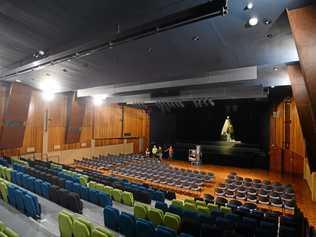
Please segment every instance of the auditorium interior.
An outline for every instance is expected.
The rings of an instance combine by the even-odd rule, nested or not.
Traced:
[[[0,5],[0,237],[114,237],[118,236],[135,237],[316,237],[316,2],[312,0],[149,0],[126,1],[118,0],[96,1],[70,0],[65,1],[49,0],[1,0]]]

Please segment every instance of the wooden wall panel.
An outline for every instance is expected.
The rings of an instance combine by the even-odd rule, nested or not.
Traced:
[[[22,146],[24,137],[25,128],[25,124],[27,120],[30,101],[32,93],[31,87],[17,83],[12,83],[10,87],[10,91],[7,100],[5,104],[5,108],[4,112],[3,121],[0,137],[0,146],[2,149],[13,148],[18,148]]]
[[[288,100],[288,99],[283,101],[276,105],[274,110],[271,114],[270,121],[270,149],[269,153],[270,157],[270,170],[274,171],[279,172],[287,173],[295,175],[303,175],[303,170],[305,154],[305,141],[303,136],[299,118],[296,105],[294,99]],[[287,126],[288,133],[287,137],[285,136],[286,128]],[[287,112],[286,113],[285,108],[287,108]]]
[[[102,105],[104,106],[94,107],[94,119],[95,117],[94,126],[94,138],[98,139],[107,138],[120,138],[122,135],[122,107],[119,105]]]

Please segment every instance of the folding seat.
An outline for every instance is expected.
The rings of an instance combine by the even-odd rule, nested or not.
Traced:
[[[90,237],[91,235],[91,233],[90,233],[88,228],[86,224],[76,219],[75,219],[73,223],[73,236],[76,237]]]
[[[147,217],[148,208],[147,205],[139,202],[135,202],[134,205],[134,214],[135,218],[139,218],[146,219]]]
[[[29,194],[25,194],[23,197],[23,200],[25,209],[25,213],[26,215],[31,217],[35,219],[39,219],[40,217],[36,214],[38,214],[37,211],[36,204],[33,199]]]
[[[96,227],[92,232],[91,237],[113,237],[113,235],[110,230],[107,229],[102,227]]]
[[[223,231],[219,228],[213,225],[206,224],[202,224],[201,226],[200,235],[198,236],[203,237],[215,236],[218,237],[222,236]]]
[[[150,193],[146,191],[142,190],[137,190],[134,194],[134,199],[137,201],[148,204],[151,204],[151,200]]]
[[[225,218],[230,220],[235,223],[237,223],[241,221],[241,217],[238,215],[234,213],[227,213],[226,215],[225,213]]]
[[[224,217],[225,215],[223,212],[217,211],[216,210],[211,212],[211,216],[215,218],[220,217]]]
[[[215,200],[215,203],[220,206],[226,206],[226,205],[228,202],[229,201],[225,198],[221,197],[217,197]]]
[[[12,174],[11,172],[12,178],[12,182],[15,184],[17,184],[17,171],[16,170],[12,170]]]
[[[73,215],[68,212],[64,211],[61,211],[58,215],[58,219],[60,235],[62,237],[72,237],[73,227],[73,222],[74,220]]]
[[[112,194],[113,187],[108,186],[104,186],[104,190],[107,194],[111,196]]]
[[[267,234],[266,236],[276,236],[277,234],[277,225],[273,223],[262,221],[261,221],[259,225],[261,229],[264,229]]]
[[[164,192],[163,192],[159,190],[155,191],[153,196],[152,199],[156,201],[159,201],[164,202],[165,198],[165,196]]]
[[[177,206],[170,205],[168,209],[169,212],[176,214],[180,216],[184,215],[183,214],[183,209]]]
[[[196,211],[196,207],[195,203],[185,202],[184,205],[183,209],[186,210],[192,211]]]
[[[286,226],[282,226],[281,224],[279,231],[279,237],[296,237],[297,235],[296,229],[291,227]]]
[[[96,183],[95,188],[98,190],[103,192],[104,190],[104,185],[100,183]]]
[[[30,192],[35,192],[35,178],[30,176],[28,179],[27,183],[28,183],[27,187],[28,185],[28,190],[32,191]]]
[[[98,195],[99,191],[98,190],[89,188],[89,201],[97,205],[99,204]]]
[[[89,180],[88,176],[82,175],[80,175],[79,181],[81,185],[82,185],[86,186],[88,182],[88,178]]]
[[[49,199],[49,191],[51,187],[51,184],[45,181],[46,182],[42,182],[41,185],[41,190],[42,196],[48,199]]]
[[[155,208],[149,208],[147,215],[147,219],[150,220],[153,224],[157,226],[157,225],[161,225],[163,221],[164,213],[162,210]]]
[[[8,188],[8,200],[9,204],[15,207],[16,205],[15,189],[14,186],[10,185],[6,188]]]
[[[87,228],[89,232],[89,236],[91,236],[91,234],[94,228],[94,226],[91,222],[86,219],[82,217],[78,217],[74,219],[78,221],[79,221],[84,224]]]
[[[283,225],[290,227],[296,227],[297,225],[297,221],[294,217],[290,216],[286,216],[282,215],[284,216],[280,216],[280,224]]]
[[[155,232],[155,231],[154,227],[152,223],[146,220],[142,219],[137,219],[136,222],[136,229],[137,237],[147,237],[154,236]]]
[[[73,190],[70,192],[74,192],[80,194],[80,189],[81,185],[79,183],[75,182],[74,184],[73,182]]]
[[[234,227],[234,221],[233,221],[230,219],[223,217],[217,217],[216,220],[216,226],[223,230],[232,230]]]
[[[55,185],[51,185],[49,188],[48,193],[49,200],[56,203],[59,203],[58,193],[59,187]]]
[[[128,237],[135,237],[136,235],[136,224],[135,217],[132,215],[124,212],[123,211],[119,217],[119,232],[125,236]]]
[[[80,188],[80,197],[85,200],[88,201],[89,201],[89,188],[85,186],[81,185]]]
[[[119,215],[120,217],[119,211],[115,208],[108,206],[106,207],[105,207],[103,211],[104,219],[104,225],[109,228],[117,231],[119,228]]]
[[[196,200],[195,202],[198,207],[198,205],[201,206],[205,206],[206,208],[207,204],[204,200]]]
[[[10,183],[11,182],[12,174],[12,169],[10,168],[5,167],[4,171],[5,173],[6,181],[7,179]]]
[[[133,206],[134,204],[134,198],[132,193],[130,192],[124,191],[122,194],[122,200],[123,204],[130,206]]]
[[[3,234],[3,237],[19,237],[18,233],[17,233],[10,228],[9,227],[5,227],[3,231],[4,232],[0,232]]]
[[[67,195],[65,197],[66,207],[73,211],[74,212],[82,214],[83,205],[81,200],[79,194],[72,192],[67,192]]]
[[[8,188],[6,183],[4,182],[6,181],[0,181],[0,190],[1,196],[4,201],[4,202],[8,202]]]
[[[163,225],[173,229],[177,231],[178,231],[179,228],[181,223],[181,218],[180,216],[173,213],[167,212],[166,212],[163,218]]]
[[[176,237],[177,235],[176,231],[173,229],[163,226],[159,226],[161,225],[157,226],[155,234],[155,237]]]
[[[96,182],[92,181],[91,181],[88,183],[88,187],[91,189],[96,189]]]
[[[65,183],[65,189],[70,190],[68,191],[73,191],[73,182],[69,180],[66,180]]]
[[[209,203],[207,206],[212,214],[213,211],[218,211],[219,210],[219,206],[218,205],[213,203]]]
[[[258,221],[256,219],[248,217],[243,217],[242,220],[243,223],[247,225],[252,227],[254,230],[258,225]]]
[[[171,201],[171,205],[176,206],[182,208],[183,208],[184,204],[185,203],[181,200],[177,200],[175,199]]]
[[[107,194],[103,192],[99,191],[101,192],[98,192],[98,196],[99,204],[101,207],[112,206],[112,201],[111,197]]]
[[[231,211],[232,211],[230,207],[221,206],[220,209],[220,211],[224,213],[224,214],[231,213]]]
[[[112,194],[113,200],[117,202],[121,202],[122,198],[122,195],[123,191],[119,189],[117,189],[116,188],[112,190]]]
[[[40,179],[35,179],[34,184],[34,189],[35,193],[42,196],[42,192],[41,188],[42,182]]]
[[[23,198],[23,192],[21,190],[17,189],[15,192],[16,208],[23,213],[25,212],[25,210]]]
[[[171,200],[176,199],[176,195],[175,192],[169,191],[168,190],[165,196],[165,197],[167,200]]]
[[[22,187],[26,188],[27,190],[28,182],[27,184],[28,178],[29,176],[30,178],[30,176],[26,174],[22,174]]]
[[[180,232],[182,232],[190,234],[194,236],[199,236],[200,234],[201,225],[199,221],[199,220],[191,218],[183,218],[182,220]]]
[[[157,208],[163,211],[164,212],[168,211],[168,205],[166,203],[158,201],[156,201],[155,206],[155,208]]]

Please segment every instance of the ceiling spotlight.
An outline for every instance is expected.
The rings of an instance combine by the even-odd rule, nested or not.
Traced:
[[[191,39],[194,41],[198,41],[200,39],[199,36],[195,36]]]
[[[147,50],[148,53],[151,53],[153,50],[150,46]]]
[[[45,55],[45,51],[41,50],[39,50],[38,53],[40,56],[44,56]]]
[[[254,16],[252,17],[248,20],[248,22],[249,26],[253,26],[257,25],[259,20],[258,19],[258,18]]]
[[[270,19],[264,19],[264,21],[263,21],[265,25],[268,25],[272,23],[272,20]]]
[[[250,2],[246,5],[245,10],[251,10],[253,7],[254,6],[252,2]]]
[[[273,67],[274,72],[275,71],[278,71],[280,69],[277,67]]]
[[[274,36],[270,33],[265,36],[270,39]]]
[[[21,83],[22,81],[18,79],[14,80],[18,83]]]

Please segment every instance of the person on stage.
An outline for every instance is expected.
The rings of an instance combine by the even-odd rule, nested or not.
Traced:
[[[229,116],[228,115],[224,123],[221,134],[224,138],[225,137],[227,142],[232,142],[233,140],[234,130]]]

